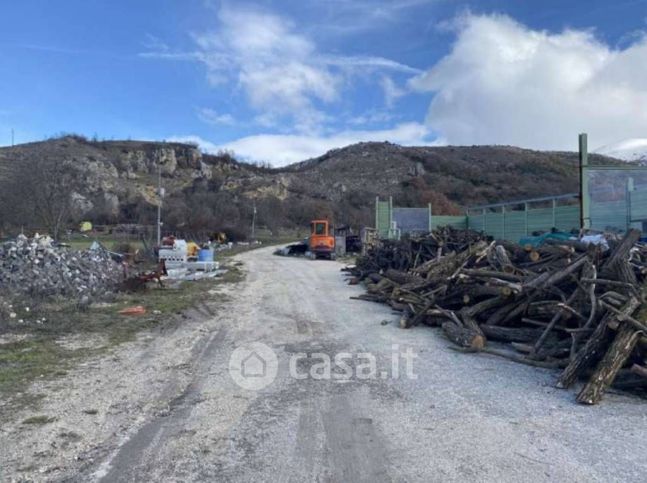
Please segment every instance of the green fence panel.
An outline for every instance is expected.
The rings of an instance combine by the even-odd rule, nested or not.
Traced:
[[[504,231],[503,214],[490,212],[486,214],[485,223],[486,223],[486,227],[484,231],[491,236],[496,239],[504,239]]]
[[[479,231],[484,231],[485,227],[484,222],[484,217],[482,213],[478,214],[470,214],[467,218],[468,228],[472,230]]]
[[[463,229],[467,228],[467,216],[444,216],[432,215],[431,222],[432,220],[432,228],[444,226],[450,226],[457,229]]]
[[[505,230],[504,239],[512,241],[517,241],[521,238],[526,235],[526,215],[524,211],[514,210],[516,211],[505,211]]]
[[[528,233],[530,236],[533,232],[538,231],[544,232],[549,231],[554,225],[552,206],[548,208],[533,208],[528,210]]]
[[[377,227],[376,227],[379,238],[385,238],[388,236],[391,225],[391,218],[390,205],[389,201],[377,201],[376,206],[377,211],[376,216]]]
[[[579,230],[580,224],[580,209],[579,205],[567,205],[565,206],[560,206],[556,207],[555,222],[556,220],[555,227],[559,230],[569,232],[573,230]]]
[[[616,201],[592,201],[590,204],[590,211],[591,229],[599,231],[625,231],[627,228],[627,202],[623,199]]]
[[[630,192],[631,216],[631,220],[636,221],[640,221],[647,220],[647,190],[635,190]]]

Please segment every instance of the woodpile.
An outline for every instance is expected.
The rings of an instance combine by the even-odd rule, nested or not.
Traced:
[[[351,275],[350,284],[366,283],[367,293],[356,298],[388,304],[401,314],[400,324],[403,329],[422,324],[441,328],[445,336],[465,352],[485,352],[526,364],[562,370],[557,382],[559,388],[569,388],[579,379],[586,381],[576,400],[584,404],[597,404],[611,384],[626,389],[644,390],[647,386],[647,330],[644,285],[647,269],[647,247],[639,242],[639,230],[629,230],[621,239],[608,239],[609,249],[572,240],[552,240],[538,248],[501,241],[492,241],[477,233],[446,228],[423,237],[397,241],[385,241],[358,259],[356,266],[344,269]]]

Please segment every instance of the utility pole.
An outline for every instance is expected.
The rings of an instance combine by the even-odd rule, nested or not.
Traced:
[[[254,199],[253,206],[253,212],[252,223],[251,236],[251,240],[254,241],[255,239],[255,223],[256,213],[257,213],[255,200]]]
[[[161,167],[158,162],[158,197],[157,220],[157,247],[161,246],[161,229],[162,223],[161,218],[162,200],[164,195],[164,191],[161,185]]]

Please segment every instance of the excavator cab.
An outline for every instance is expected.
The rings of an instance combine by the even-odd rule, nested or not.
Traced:
[[[331,233],[330,226],[328,220],[313,220],[311,223],[311,234],[310,234],[308,246],[311,258],[327,258],[333,260],[335,259],[335,237]]]

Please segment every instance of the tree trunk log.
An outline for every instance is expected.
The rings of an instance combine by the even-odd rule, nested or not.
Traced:
[[[582,372],[594,363],[598,358],[600,353],[605,347],[608,340],[610,331],[608,323],[614,319],[617,319],[618,315],[612,314],[607,314],[599,323],[595,330],[581,349],[577,353],[563,372],[558,380],[557,385],[558,388],[567,388],[571,386]],[[631,315],[636,311],[640,304],[638,300],[632,297],[621,310],[622,314]]]
[[[618,331],[614,339],[605,355],[599,363],[595,371],[588,382],[577,396],[577,401],[582,404],[586,404],[590,405],[597,404],[601,399],[605,391],[613,382],[618,372],[627,360],[634,348],[642,332],[637,331],[625,321],[622,326]]]
[[[455,323],[451,322],[446,322],[441,325],[444,333],[448,339],[460,346],[474,350],[481,350],[485,345],[485,338],[480,334],[468,328],[461,327]]]
[[[542,334],[542,329],[494,326],[483,324],[480,327],[485,336],[489,339],[505,342],[533,342]]]

